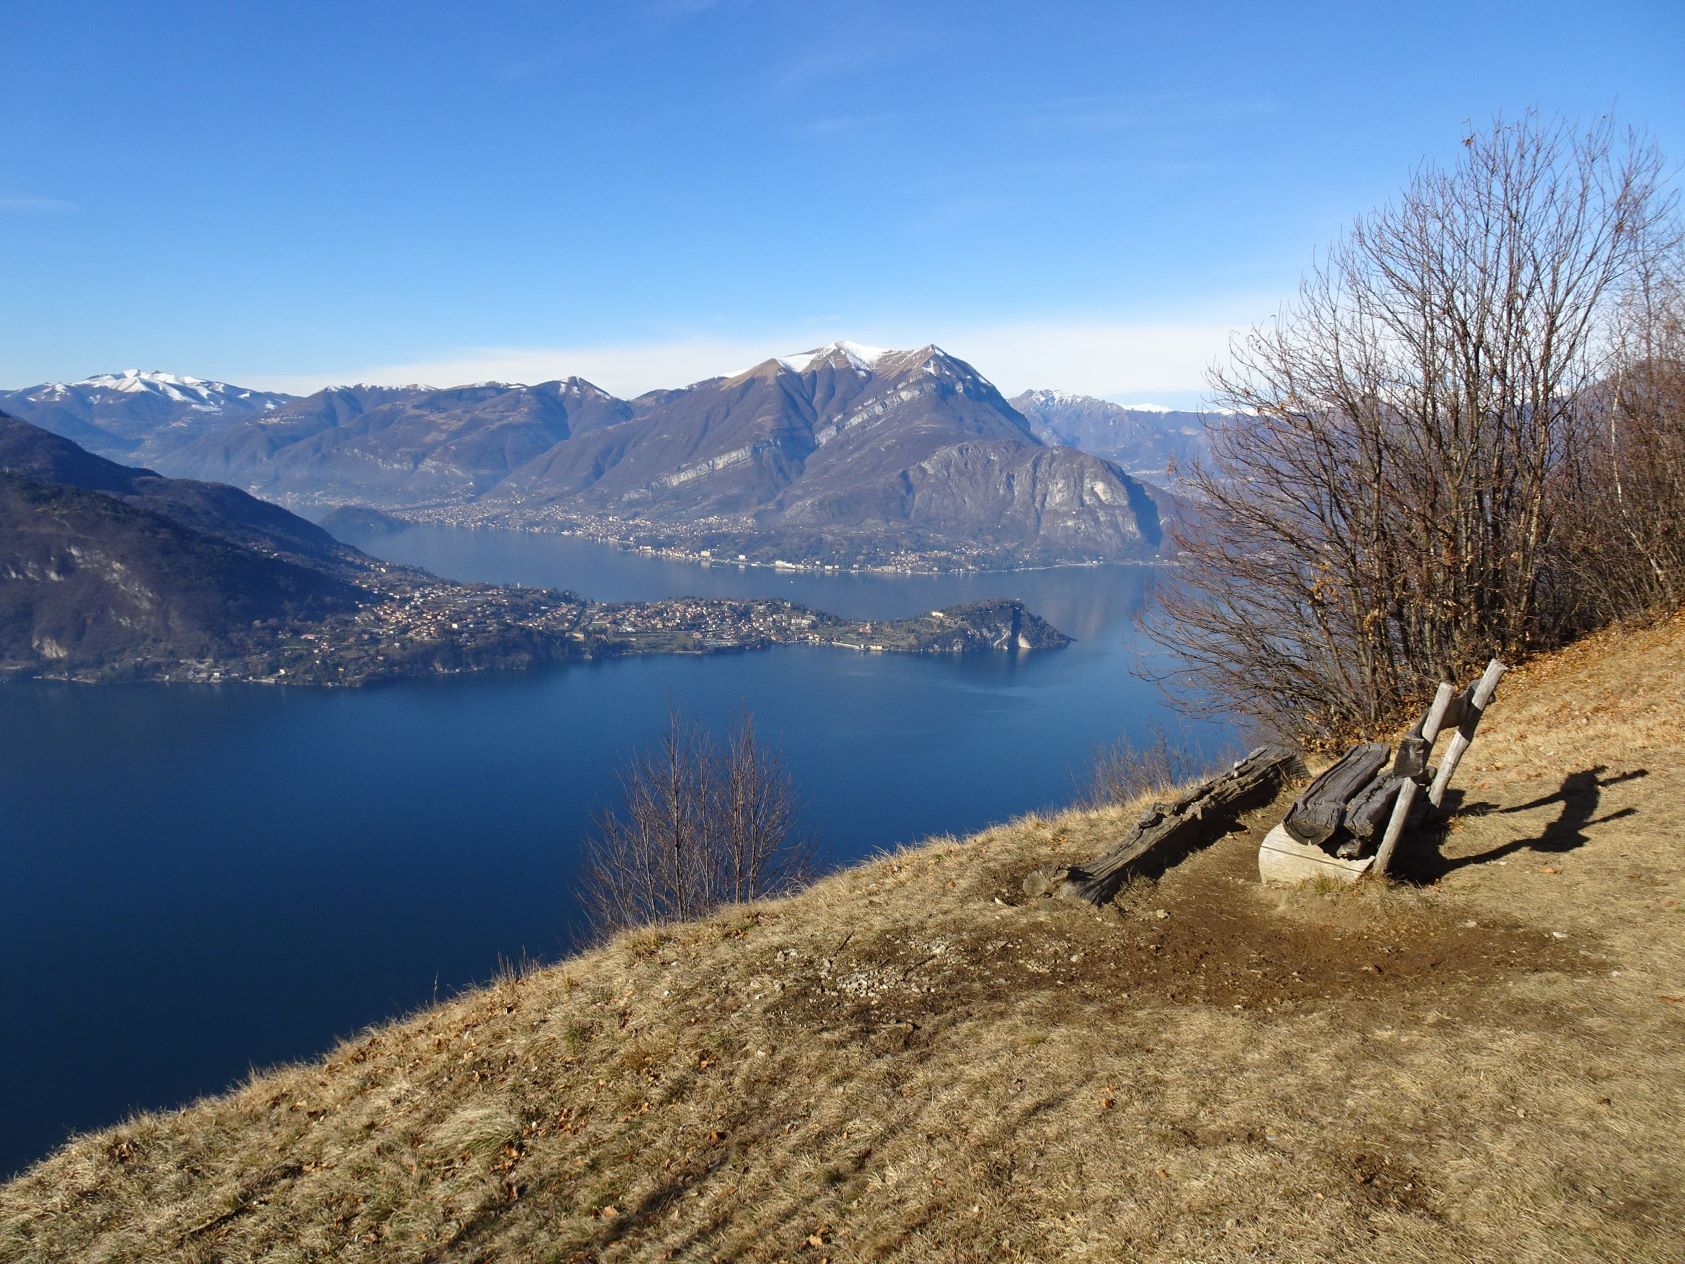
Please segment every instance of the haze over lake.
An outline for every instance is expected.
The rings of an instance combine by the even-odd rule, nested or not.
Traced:
[[[828,865],[938,832],[962,833],[1073,798],[1094,748],[1123,734],[1145,735],[1166,716],[1156,689],[1130,672],[1141,648],[1130,619],[1174,572],[1126,566],[957,576],[819,575],[666,561],[554,536],[419,528],[355,542],[381,557],[423,565],[448,578],[562,586],[605,600],[686,596],[779,596],[860,619],[900,617],[989,596],[1016,596],[1078,641],[1062,652],[953,658],[876,655],[804,646],[722,657],[644,657],[538,671],[338,690],[255,687],[7,685],[0,693],[0,853],[7,867],[0,894],[0,1004],[10,1020],[0,1035],[0,1173],[15,1170],[77,1130],[223,1088],[257,1067],[322,1051],[339,1037],[490,975],[499,956],[554,958],[572,943],[577,847],[626,753],[656,736],[672,703],[717,727],[745,707],[783,751]]]

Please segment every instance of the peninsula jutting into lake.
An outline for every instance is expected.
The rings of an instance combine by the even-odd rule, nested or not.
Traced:
[[[794,644],[827,645],[868,652],[965,653],[1061,648],[1070,640],[1015,600],[983,601],[890,621],[854,621],[785,601],[676,599],[648,602],[595,602],[569,591],[451,582],[414,568],[375,561],[293,514],[226,486],[171,479],[95,456],[63,438],[0,413],[0,519],[11,542],[0,559],[7,581],[0,591],[0,675],[84,681],[137,680],[352,685],[382,680],[648,653],[727,653]]]

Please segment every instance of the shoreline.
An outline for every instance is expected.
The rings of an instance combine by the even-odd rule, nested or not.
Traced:
[[[295,637],[289,645],[253,646],[225,657],[165,660],[145,657],[59,669],[18,661],[0,664],[0,685],[29,680],[75,685],[148,684],[301,686],[328,689],[359,688],[404,681],[516,672],[637,657],[737,655],[783,647],[843,649],[866,653],[957,657],[980,654],[1021,654],[1066,648],[1075,641],[1017,601],[1000,599],[956,605],[921,616],[892,620],[853,620],[783,599],[764,598],[744,603],[721,599],[692,600],[689,612],[665,602],[583,603],[569,626],[535,629],[510,624],[491,630],[494,640],[474,643],[461,636],[429,637],[424,655],[396,660],[377,650],[371,664],[367,625],[353,623],[331,641],[317,641],[329,624]],[[330,658],[310,661],[296,654],[280,667],[281,655],[307,641],[332,649]],[[737,628],[723,628],[702,620],[724,613],[738,619]],[[620,626],[599,629],[586,618],[622,620]],[[841,635],[878,639],[844,640]]]
[[[1173,558],[1157,557],[1146,559],[1100,559],[969,566],[910,566],[886,564],[872,565],[717,557],[687,550],[639,543],[628,537],[597,537],[584,531],[555,528],[537,524],[444,521],[409,516],[434,512],[429,506],[416,509],[377,509],[379,513],[405,524],[396,530],[352,534],[366,542],[416,527],[561,537],[628,553],[711,568],[765,569],[818,576],[851,575],[942,577],[973,575],[1002,575],[1121,566],[1149,568],[1174,568],[1180,564]],[[280,503],[321,516],[322,511],[348,507],[291,496]]]

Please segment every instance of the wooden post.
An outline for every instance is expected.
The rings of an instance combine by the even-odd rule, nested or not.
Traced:
[[[1428,794],[1430,804],[1436,810],[1440,808],[1447,788],[1463,755],[1471,744],[1482,715],[1507,667],[1494,657],[1489,663],[1484,674],[1474,687],[1458,728],[1452,739]]]
[[[1419,791],[1419,783],[1413,779],[1405,782],[1401,787],[1385,832],[1377,851],[1371,872],[1382,875],[1387,871]],[[1419,726],[1419,734],[1429,753],[1455,697],[1454,685],[1443,681],[1439,686],[1432,704]]]

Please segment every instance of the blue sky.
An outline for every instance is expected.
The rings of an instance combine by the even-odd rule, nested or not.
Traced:
[[[587,2],[42,4],[0,0],[0,266],[7,281],[0,387],[139,366],[301,391],[334,381],[536,380],[578,372],[621,394],[672,385],[841,337],[895,347],[937,341],[1010,390],[1048,384],[1113,397],[1193,402],[1230,329],[1269,316],[1310,260],[1354,216],[1391,196],[1423,159],[1453,161],[1468,123],[1533,106],[1587,119],[1612,107],[1685,164],[1685,4],[1619,0],[1598,4],[1169,4],[715,0]]]

